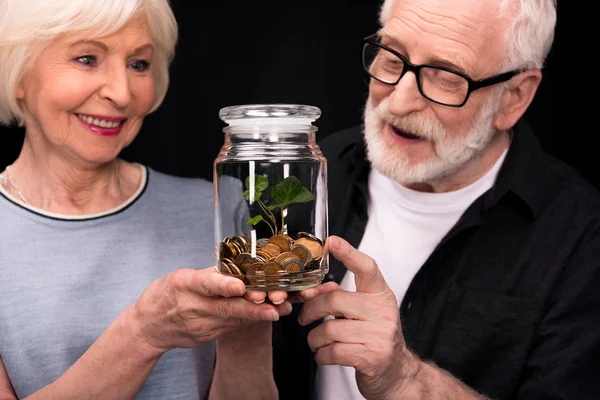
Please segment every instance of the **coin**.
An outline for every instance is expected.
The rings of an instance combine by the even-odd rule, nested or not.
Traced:
[[[229,269],[230,273],[231,274],[237,277],[243,277],[244,275],[237,265],[236,265],[231,261],[227,259],[223,259],[225,260],[222,260],[223,264]]]
[[[261,253],[265,253],[269,254],[270,258],[271,259],[277,256],[283,252],[283,250],[276,244],[270,242],[264,246],[260,249]]]
[[[233,274],[233,272],[229,267],[229,266],[223,261],[227,259],[224,259],[219,262],[219,271],[225,274]]]
[[[297,245],[302,245],[306,247],[310,251],[313,260],[319,260],[322,256],[322,246],[320,242],[307,237],[303,237],[296,240],[295,243]]]
[[[323,243],[321,239],[320,239],[316,236],[307,232],[299,232],[298,231],[297,236],[298,239],[303,238],[308,238],[318,242],[321,247],[323,246]]]
[[[273,261],[265,263],[257,273],[258,274],[259,272],[264,274],[265,282],[268,284],[274,284],[278,282],[281,277],[278,272],[281,270],[281,265]]]
[[[301,267],[303,267],[299,259],[295,258],[293,258],[286,261],[281,265],[283,270],[290,273],[294,273],[301,272],[303,268]]]
[[[230,241],[239,245],[242,251],[243,252],[241,253],[250,251],[251,242],[250,239],[245,236],[241,235],[240,235],[232,237]]]
[[[267,238],[261,238],[256,240],[256,245],[257,249],[262,247],[267,244],[269,239]]]
[[[246,276],[249,276],[256,275],[256,272],[260,270],[264,264],[265,263],[259,262],[252,264],[246,269]]]
[[[242,272],[240,268],[239,268],[234,264],[230,264],[229,267],[235,277],[243,278],[245,274]]]
[[[248,263],[253,264],[251,263],[259,261],[252,257],[252,255],[248,253],[242,253],[238,255],[237,255],[233,261],[238,266]]]
[[[275,256],[273,256],[270,254],[266,252],[261,249],[256,251],[256,258],[258,259],[262,259],[263,261],[264,262],[272,260]]]
[[[305,264],[312,260],[312,255],[309,249],[305,246],[304,245],[295,243],[292,247],[290,251],[298,256],[302,263],[303,264]]]
[[[245,252],[241,246],[236,242],[234,241],[230,241],[230,242],[226,244],[231,248],[233,254],[233,258],[234,258],[238,255]]]
[[[276,235],[269,238],[269,243],[273,243],[280,247],[282,251],[282,252],[286,252],[290,250],[290,242],[285,235]]]
[[[280,264],[276,262],[268,262],[261,265],[260,271],[264,272],[265,275],[273,275],[275,274],[282,269]]]
[[[229,245],[229,243],[221,242],[219,244],[219,258],[224,259],[233,259],[235,256],[232,249]]]
[[[259,270],[255,270],[251,275],[246,275],[246,279],[250,284],[255,285],[264,285],[267,281],[264,272]]]
[[[301,261],[299,257],[294,253],[290,251],[282,253],[276,257],[274,261],[281,265],[290,260],[295,260],[299,263],[301,263]]]
[[[259,262],[264,263],[271,260],[268,260],[263,257],[267,256],[266,254],[262,254],[262,255],[257,252],[255,259]]]

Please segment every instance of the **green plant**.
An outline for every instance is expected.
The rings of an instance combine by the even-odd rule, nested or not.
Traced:
[[[255,173],[254,178],[253,199],[250,198],[250,175],[246,178],[245,183],[246,189],[243,193],[244,197],[249,201],[256,201],[260,208],[263,214],[259,214],[248,219],[246,223],[254,226],[263,221],[267,223],[273,235],[277,234],[284,234],[284,229],[285,223],[283,210],[292,204],[299,203],[305,203],[314,200],[314,195],[306,188],[302,186],[298,179],[294,176],[289,176],[271,188],[271,197],[273,204],[267,205],[260,199],[265,191],[269,186],[269,182],[267,178]],[[278,231],[277,220],[272,210],[279,209],[281,217],[281,229]]]

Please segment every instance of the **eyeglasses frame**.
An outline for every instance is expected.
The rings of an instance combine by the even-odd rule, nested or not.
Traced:
[[[463,73],[446,67],[432,64],[425,64],[417,65],[410,63],[406,57],[392,48],[382,44],[376,39],[380,36],[376,33],[363,38],[362,58],[363,70],[372,78],[382,83],[392,86],[397,85],[404,75],[408,72],[413,72],[416,78],[419,91],[423,97],[435,103],[451,107],[461,107],[465,105],[473,91],[500,83],[508,81],[518,74],[523,72],[523,70],[513,70],[479,80],[475,80]],[[437,69],[456,74],[464,78],[468,84],[467,91],[464,101],[460,104],[456,105],[444,103],[433,99],[424,94],[422,88],[420,78],[420,70],[425,67]],[[399,58],[404,64],[403,69],[396,81],[392,83],[384,81],[372,75],[365,63],[365,48],[367,44],[372,44],[386,50]]]

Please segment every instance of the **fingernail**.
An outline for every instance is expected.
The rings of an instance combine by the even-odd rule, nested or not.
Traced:
[[[316,297],[317,296],[317,292],[313,290],[308,290],[304,295],[305,299],[312,299]]]
[[[231,289],[232,294],[236,295],[240,295],[244,294],[244,287],[240,284],[235,283],[230,286],[230,291]]]
[[[263,299],[258,301],[256,300],[252,301],[256,304],[261,304],[265,302],[265,301],[264,297]]]
[[[293,307],[291,303],[287,302],[286,304],[286,308],[289,314],[290,313],[291,313],[293,309]]]
[[[281,299],[277,301],[273,301],[273,304],[277,305],[281,304],[286,300],[282,298],[283,299]]]
[[[299,324],[303,326],[304,326],[304,324],[301,317],[297,317],[299,318],[297,319]]]
[[[276,310],[273,310],[269,311],[269,316],[272,321],[278,321],[279,319],[279,315]]]

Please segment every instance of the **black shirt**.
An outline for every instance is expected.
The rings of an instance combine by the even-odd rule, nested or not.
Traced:
[[[411,282],[400,308],[404,334],[409,349],[424,360],[433,362],[477,391],[494,399],[600,399],[600,197],[594,188],[580,177],[574,170],[543,151],[535,136],[523,121],[515,127],[511,146],[493,187],[473,203],[438,245]],[[357,248],[366,227],[369,167],[360,126],[327,137],[320,146],[328,160],[330,234],[340,235]],[[274,325],[274,371],[281,399],[308,399],[313,396],[316,365],[305,336],[318,323],[302,328],[296,320],[300,305],[296,305],[293,313]],[[331,256],[328,280],[341,281],[346,268]]]

